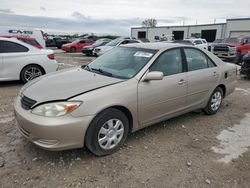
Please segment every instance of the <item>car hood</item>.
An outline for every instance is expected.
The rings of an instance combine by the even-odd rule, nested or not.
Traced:
[[[90,72],[81,68],[75,68],[70,70],[49,74],[45,76],[40,77],[32,81],[25,85],[21,91],[21,95],[23,95],[27,97],[37,101],[39,103],[50,101],[61,100],[66,100],[70,98],[86,92],[91,91],[103,87],[117,83],[122,82],[123,80],[102,75]]]

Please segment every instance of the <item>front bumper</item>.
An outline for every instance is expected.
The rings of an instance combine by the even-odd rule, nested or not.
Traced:
[[[88,55],[92,55],[93,54],[93,50],[88,49],[84,49],[83,48],[82,53]]]
[[[17,97],[14,103],[15,114],[18,126],[18,128],[23,136],[33,143],[45,149],[55,151],[64,150],[69,149],[80,148],[84,146],[84,139],[86,131],[90,123],[94,116],[74,117],[70,114],[60,117],[45,117],[39,116],[32,114],[30,110],[24,110],[21,106],[20,97]]]

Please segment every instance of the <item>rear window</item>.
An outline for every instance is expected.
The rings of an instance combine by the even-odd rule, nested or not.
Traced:
[[[27,52],[30,50],[24,46],[21,45],[13,42],[7,41],[0,41],[0,53],[14,53]]]

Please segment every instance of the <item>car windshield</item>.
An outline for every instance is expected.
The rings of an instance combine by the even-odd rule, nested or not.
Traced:
[[[123,40],[121,39],[116,39],[114,40],[113,40],[106,44],[106,46],[116,46]]]
[[[226,38],[226,40],[225,38],[223,42],[226,43],[235,43],[236,44],[241,43],[241,39],[239,38]]]
[[[157,51],[158,50],[154,50],[138,48],[117,47],[112,50],[108,52],[96,59],[83,69],[94,72],[113,77],[124,79],[128,79],[134,77],[149,61],[154,55]]]

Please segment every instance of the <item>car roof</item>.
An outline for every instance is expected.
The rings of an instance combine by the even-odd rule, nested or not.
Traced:
[[[186,45],[183,45],[175,43],[166,43],[157,42],[153,43],[137,43],[127,44],[123,46],[128,47],[142,48],[149,49],[158,50],[171,48],[178,47],[186,47]]]
[[[0,40],[2,40],[14,42],[18,42],[19,44],[20,40],[18,40],[18,39],[13,37],[13,38],[0,37]]]
[[[21,39],[30,40],[34,40],[36,39],[31,37],[17,36],[0,36],[0,37],[7,38],[14,38]]]

